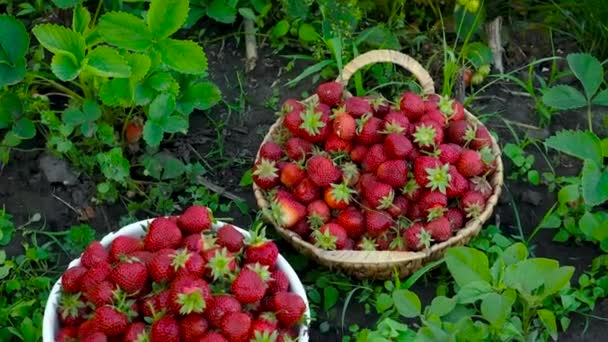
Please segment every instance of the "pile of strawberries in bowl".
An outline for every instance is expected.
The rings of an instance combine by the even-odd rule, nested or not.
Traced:
[[[253,170],[253,181],[270,205],[265,209],[276,225],[296,233],[304,240],[324,250],[368,250],[419,251],[449,239],[470,220],[480,217],[493,190],[489,180],[496,168],[496,157],[492,150],[493,140],[485,126],[467,120],[462,104],[456,100],[434,95],[423,96],[406,91],[395,105],[380,97],[347,97],[341,82],[328,82],[319,85],[315,96],[303,102],[293,99],[286,100],[282,106],[280,126],[273,128],[271,138],[261,145]]]
[[[264,229],[259,224],[251,234],[229,224],[213,223],[212,215],[208,208],[194,204],[179,216],[161,217],[128,226],[87,247],[80,259],[73,261],[51,293],[45,314],[44,325],[44,341],[114,341],[137,342],[222,341],[263,342],[292,341],[305,335],[305,325],[309,309],[303,288],[293,270],[279,254],[277,245],[264,237]]]

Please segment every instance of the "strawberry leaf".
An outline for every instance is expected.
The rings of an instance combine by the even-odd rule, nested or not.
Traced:
[[[147,24],[152,34],[157,38],[165,38],[176,32],[183,24],[187,19],[189,8],[189,0],[152,0],[150,6],[147,16]]]

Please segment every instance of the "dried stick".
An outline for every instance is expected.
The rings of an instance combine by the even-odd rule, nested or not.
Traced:
[[[246,59],[245,66],[246,72],[250,72],[256,67],[257,59],[258,59],[257,46],[255,33],[255,29],[253,20],[245,18],[244,20],[245,38],[246,55]]]
[[[496,70],[501,73],[504,73],[503,56],[503,51],[501,35],[502,25],[502,17],[499,16],[492,21],[486,25],[486,30],[488,37],[489,42],[489,46],[492,51],[493,57],[493,64]]]

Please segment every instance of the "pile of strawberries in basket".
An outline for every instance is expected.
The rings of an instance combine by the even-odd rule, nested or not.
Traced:
[[[320,84],[317,90],[318,100],[305,103],[292,99],[285,101],[282,108],[282,125],[273,132],[272,139],[261,146],[258,159],[254,166],[253,179],[270,203],[270,214],[276,223],[299,234],[302,238],[323,249],[394,250],[419,251],[435,243],[447,240],[470,219],[480,216],[493,189],[487,180],[497,166],[491,149],[492,139],[487,129],[466,120],[463,107],[458,101],[434,95],[422,97],[412,92],[405,92],[395,105],[382,98],[366,97],[345,97],[342,85],[336,82]]]
[[[116,237],[107,250],[98,242],[91,243],[81,256],[81,265],[67,269],[61,280],[62,290],[58,312],[60,328],[56,341],[123,341],[127,342],[232,341],[291,341],[295,339],[306,308],[304,300],[296,294],[289,291],[288,275],[276,267],[278,252],[277,246],[263,237],[264,229],[257,229],[246,241],[240,232],[230,225],[225,225],[212,233],[212,215],[206,207],[192,206],[179,217],[157,218],[152,221],[143,239],[126,236]]]

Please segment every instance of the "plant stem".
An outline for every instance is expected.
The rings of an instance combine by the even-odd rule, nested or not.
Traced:
[[[57,82],[53,80],[47,78],[41,75],[32,73],[32,77],[42,80],[47,83],[51,86],[69,95],[74,98],[81,100],[83,99],[82,96],[81,96],[72,90]]]
[[[103,0],[99,0],[97,8],[92,21],[91,22],[92,25],[96,25],[97,20],[103,3]]]
[[[591,103],[592,102],[588,101],[587,108],[587,118],[589,127],[589,131],[592,133],[593,133],[592,116],[591,107]]]

